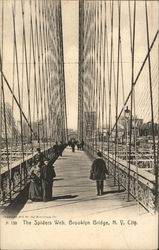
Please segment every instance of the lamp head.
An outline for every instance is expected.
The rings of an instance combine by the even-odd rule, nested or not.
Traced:
[[[130,109],[129,111],[128,106],[126,106],[125,113],[125,117],[128,118],[130,113]]]

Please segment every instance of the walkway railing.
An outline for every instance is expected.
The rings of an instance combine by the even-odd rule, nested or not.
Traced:
[[[132,164],[131,163],[130,170],[130,187],[129,191],[130,193],[136,200],[138,202],[147,210],[152,213],[154,213],[156,209],[155,208],[155,176],[151,173],[149,173],[142,169],[138,169],[138,173],[136,170],[136,166]],[[104,153],[103,154],[104,158],[106,162],[106,166],[109,166],[109,177],[112,176],[116,179],[116,184],[120,190],[120,186],[124,187],[127,191],[128,189],[128,165],[126,161],[124,160],[118,159],[118,161],[116,161],[116,168],[115,165],[115,160],[113,156],[109,154],[109,158],[108,159],[108,154]],[[96,153],[92,148],[85,145],[85,150],[92,156],[96,156]]]
[[[29,172],[32,166],[36,164],[36,159],[37,155],[35,152],[34,154],[27,157],[26,157],[24,161],[21,160],[14,163],[13,164],[9,172],[4,167],[4,171],[2,168],[1,174],[1,178],[0,183],[1,183],[0,196],[0,202],[2,206],[6,206],[12,202],[22,190],[26,187],[29,182],[30,179]],[[53,147],[48,148],[44,150],[46,151],[42,151],[45,155],[46,156],[53,162],[59,157],[55,154]]]

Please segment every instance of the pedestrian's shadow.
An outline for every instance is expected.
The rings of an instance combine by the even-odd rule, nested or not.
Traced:
[[[61,195],[63,196],[59,196],[51,197],[53,198],[50,200],[54,201],[52,200],[66,199],[73,199],[79,196],[77,195]]]
[[[112,190],[103,192],[103,195],[114,193],[121,193],[125,191],[125,189],[120,189],[122,190]]]
[[[57,181],[64,180],[64,178],[55,178],[54,181]]]

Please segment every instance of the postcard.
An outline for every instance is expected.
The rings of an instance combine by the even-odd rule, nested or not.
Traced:
[[[117,0],[0,0],[0,158],[0,241],[1,249],[6,250],[59,249],[63,250],[67,249],[142,250],[158,249],[158,177],[159,155],[159,83],[158,79],[159,59],[159,5],[158,1],[142,0],[135,1]]]

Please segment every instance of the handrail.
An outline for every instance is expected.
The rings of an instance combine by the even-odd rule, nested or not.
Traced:
[[[0,186],[1,184],[0,195],[0,202],[2,206],[5,205],[10,204],[15,198],[25,187],[28,183],[30,178],[29,177],[29,171],[31,168],[35,163],[35,158],[37,154],[37,153],[32,154],[34,155],[30,155],[26,157],[24,161],[20,160],[17,161],[13,163],[11,168],[10,171],[6,170],[6,168],[1,171],[1,181]],[[56,155],[54,151],[53,147],[48,147],[43,150],[40,152],[45,152],[48,156],[52,164],[57,159],[59,155]],[[9,180],[11,176],[11,190],[10,190],[9,185]],[[11,192],[12,199],[11,197],[11,201],[9,198],[9,193]],[[21,169],[21,174],[20,171],[20,167]],[[20,178],[20,174],[22,175]],[[21,179],[22,181],[19,180]]]
[[[138,173],[137,174],[136,168],[137,167],[132,164],[130,164],[130,194],[147,210],[151,213],[155,213],[156,209],[155,204],[155,176],[151,173],[146,172],[142,169],[138,169]],[[116,161],[117,164],[116,169],[118,169],[118,171],[114,171],[115,167],[115,159],[113,159],[113,155],[109,153],[109,159],[108,156],[104,151],[103,155],[103,159],[104,158],[106,162],[109,161],[109,175],[114,177],[119,181],[118,185],[123,187],[127,190],[128,173],[128,169],[127,162],[121,159],[120,158],[118,162]],[[85,148],[87,152],[93,156],[98,152],[93,150],[89,145],[88,149],[86,144]],[[138,186],[138,191],[137,188],[137,184]],[[114,173],[116,173],[115,177]]]

